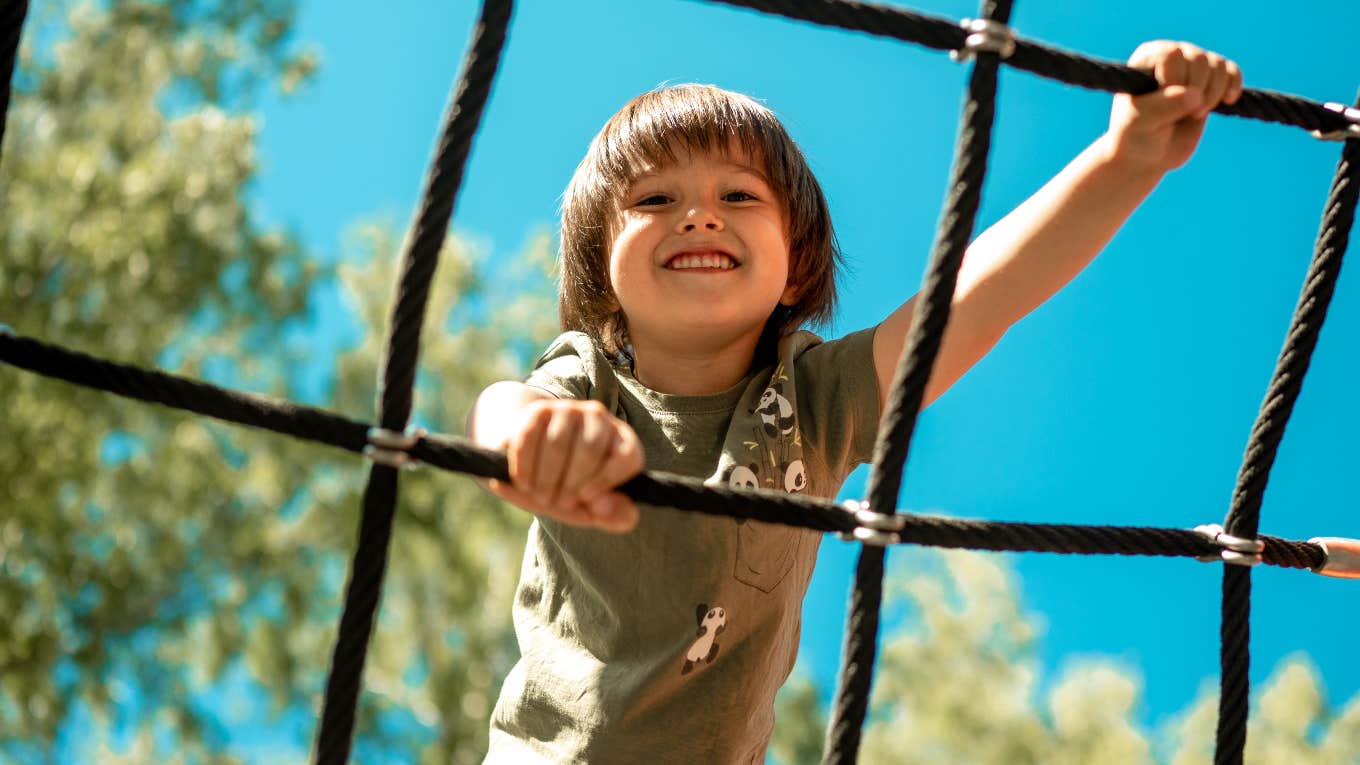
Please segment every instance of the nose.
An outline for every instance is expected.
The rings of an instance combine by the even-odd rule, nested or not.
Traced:
[[[712,206],[707,204],[696,204],[688,209],[677,225],[677,233],[686,233],[698,230],[715,231],[722,231],[726,227],[722,218]]]

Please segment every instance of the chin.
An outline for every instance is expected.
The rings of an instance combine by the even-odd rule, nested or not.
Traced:
[[[677,340],[683,339],[698,345],[711,345],[718,346],[727,345],[747,337],[758,338],[763,331],[765,323],[764,319],[757,322],[745,321],[727,321],[699,320],[696,312],[690,319],[671,328],[668,336]]]

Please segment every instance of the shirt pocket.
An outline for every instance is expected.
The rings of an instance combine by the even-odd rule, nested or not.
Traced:
[[[785,525],[746,520],[738,521],[736,558],[734,576],[738,581],[768,594],[778,587],[802,555],[809,540],[806,530]]]

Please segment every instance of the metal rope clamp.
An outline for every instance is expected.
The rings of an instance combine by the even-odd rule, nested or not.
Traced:
[[[363,449],[363,455],[378,464],[398,469],[413,469],[423,464],[409,453],[427,433],[424,428],[408,427],[405,432],[398,432],[372,426],[367,433],[368,444]]]
[[[839,532],[840,538],[849,541],[859,541],[866,544],[883,547],[902,542],[898,533],[905,527],[906,517],[895,513],[889,514],[881,513],[871,510],[867,501],[859,500],[845,500],[841,506],[850,513],[857,525],[852,531]]]
[[[997,53],[1002,59],[1009,58],[1014,52],[1016,47],[1015,32],[1006,24],[993,20],[964,18],[959,25],[968,33],[963,48],[950,51],[950,57],[957,62],[965,62],[972,59],[980,52]]]
[[[1248,539],[1227,534],[1220,524],[1206,524],[1197,526],[1194,530],[1213,544],[1223,548],[1218,555],[1209,555],[1197,557],[1200,562],[1215,562],[1219,560],[1241,566],[1255,566],[1262,562],[1262,553],[1265,547],[1264,542],[1259,539]]]
[[[1335,537],[1316,537],[1308,540],[1309,543],[1318,545],[1323,551],[1323,562],[1311,571],[1325,576],[1352,579],[1360,579],[1360,540]]]
[[[1311,130],[1310,133],[1319,140],[1336,141],[1343,141],[1349,139],[1360,139],[1360,109],[1353,108],[1339,103],[1330,102],[1324,104],[1325,108],[1338,113],[1347,118],[1351,124],[1344,128],[1326,132],[1319,130]]]

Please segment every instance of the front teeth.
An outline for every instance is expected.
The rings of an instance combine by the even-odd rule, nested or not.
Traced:
[[[689,254],[679,256],[672,260],[668,267],[672,269],[709,268],[730,269],[736,266],[735,262],[728,256],[720,254]]]

